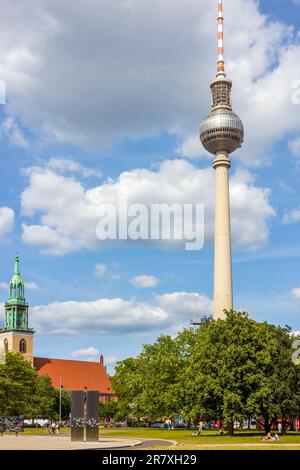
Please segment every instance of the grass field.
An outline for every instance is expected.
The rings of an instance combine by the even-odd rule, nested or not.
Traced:
[[[287,435],[280,437],[280,441],[268,443],[262,441],[264,433],[253,432],[249,431],[241,432],[236,432],[235,436],[231,437],[227,436],[220,436],[217,431],[204,431],[200,436],[192,437],[192,431],[186,430],[172,430],[141,428],[131,428],[133,429],[100,430],[100,435],[104,436],[135,437],[141,439],[160,439],[174,441],[177,443],[171,448],[198,449],[218,449],[222,450],[227,449],[233,450],[264,449],[283,449],[287,450],[292,448],[300,450],[300,433],[294,433],[292,432]],[[155,448],[160,450],[160,447]]]

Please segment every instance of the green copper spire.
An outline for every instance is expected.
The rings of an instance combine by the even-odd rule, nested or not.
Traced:
[[[23,281],[20,273],[19,258],[18,253],[15,258],[14,271],[10,284],[9,289],[9,302],[14,301],[18,302],[25,303],[24,292],[24,283]]]
[[[8,300],[5,305],[5,315],[4,330],[9,331],[17,331],[33,331],[28,326],[28,305],[25,299],[25,289],[24,283],[20,271],[19,258],[18,253],[15,258],[14,269],[13,275],[9,287],[9,296]]]

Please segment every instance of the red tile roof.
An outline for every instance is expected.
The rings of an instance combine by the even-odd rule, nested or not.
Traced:
[[[46,358],[38,358],[34,357],[34,368],[36,369],[39,376],[48,375],[51,379],[54,387],[59,388],[61,384],[65,390],[85,390],[83,389],[98,391],[102,394],[112,394],[112,389],[110,380],[104,366],[99,362],[93,362],[69,360]]]

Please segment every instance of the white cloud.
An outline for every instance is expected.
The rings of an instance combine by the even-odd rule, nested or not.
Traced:
[[[153,288],[157,286],[159,282],[159,281],[155,276],[149,275],[140,275],[132,278],[130,281],[133,286],[137,288]]]
[[[291,224],[296,223],[300,221],[300,210],[299,208],[295,208],[291,210],[286,212],[284,216],[283,221],[286,224]]]
[[[71,357],[91,361],[97,359],[99,360],[100,351],[97,348],[93,347],[89,347],[87,348],[78,350],[71,353]]]
[[[9,288],[9,284],[6,282],[0,282],[0,289],[3,290],[7,290]]]
[[[177,331],[184,326],[188,327],[197,307],[202,314],[212,314],[212,303],[210,299],[203,295],[196,293],[176,292],[170,294],[156,295],[152,304],[133,300],[127,300],[120,298],[109,299],[105,298],[92,301],[78,301],[56,302],[45,305],[36,306],[31,308],[31,324],[39,334],[70,335],[105,335],[114,334],[118,335],[129,334],[147,334],[158,331],[171,332]]]
[[[300,287],[292,289],[292,294],[294,298],[300,299]]]
[[[15,217],[14,211],[10,208],[6,207],[0,207],[0,243],[4,243],[7,239],[7,235],[12,231],[14,227]]]
[[[32,282],[25,282],[25,288],[31,290],[38,290],[39,288],[39,287],[35,282],[31,281]]]
[[[209,109],[209,82],[214,76],[216,65],[216,3],[205,0],[138,0],[111,2],[104,0],[77,1],[65,0],[41,1],[36,9],[36,1],[19,2],[16,9],[9,0],[2,0],[1,11],[6,20],[1,29],[0,55],[2,59],[1,76],[8,85],[10,99],[6,108],[11,117],[19,118],[40,135],[92,149],[124,137],[135,138],[159,135],[165,130],[183,137],[182,153],[197,155],[190,139],[198,133],[199,122]],[[298,107],[291,103],[291,85],[295,77],[295,66],[300,60],[299,36],[284,24],[270,20],[259,11],[259,3],[255,0],[232,0],[226,3],[226,67],[234,82],[233,95],[234,109],[242,116],[246,130],[245,148],[236,155],[249,164],[261,162],[271,149],[273,142],[282,138],[286,133],[300,130],[300,115]]]
[[[107,266],[104,264],[103,264],[100,263],[95,265],[95,273],[96,277],[104,277],[107,272]]]
[[[116,298],[114,299],[100,299],[93,301],[79,302],[75,301],[63,302],[56,302],[51,304],[39,306],[31,308],[31,320],[32,324],[40,333],[47,334],[84,335],[119,334],[125,334],[145,332],[165,329],[170,325],[171,321],[169,314],[158,306],[154,306],[146,303],[138,303],[134,301]]]
[[[115,180],[109,179],[99,186],[86,190],[81,183],[73,178],[59,175],[48,169],[34,168],[29,175],[29,183],[21,197],[22,211],[25,216],[39,218],[39,222],[33,225],[23,224],[23,239],[25,243],[41,247],[43,252],[59,255],[82,249],[98,249],[103,245],[96,237],[96,227],[99,221],[98,210],[106,204],[114,206],[118,215],[120,201],[127,199],[128,205],[136,203],[147,205],[167,203],[192,204],[203,203],[205,208],[205,240],[207,244],[212,241],[214,228],[214,194],[215,176],[212,167],[201,169],[184,160],[165,160],[156,170],[136,169],[124,172]],[[269,203],[270,190],[255,186],[251,173],[244,171],[236,171],[231,177],[231,200],[233,241],[236,247],[252,250],[260,248],[268,239],[268,220],[275,214]]]
[[[29,148],[29,143],[26,139],[21,129],[17,123],[16,120],[10,117],[8,117],[2,122],[0,130],[0,134],[2,138],[6,138],[11,146],[14,147],[19,147],[25,149]]]
[[[58,157],[56,158],[51,158],[47,163],[47,167],[57,172],[66,173],[78,173],[84,177],[101,177],[101,171],[93,169],[84,167],[83,165],[73,160],[62,157]]]
[[[289,147],[289,149],[292,155],[295,159],[296,163],[299,164],[300,162],[300,137],[290,141],[288,145]]]

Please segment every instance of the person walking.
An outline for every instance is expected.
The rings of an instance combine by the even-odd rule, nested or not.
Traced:
[[[53,420],[51,425],[52,433],[53,434],[55,434],[56,424],[55,420]]]
[[[47,420],[45,424],[46,432],[49,434],[51,431],[51,424],[50,420]]]
[[[277,428],[279,433],[282,434],[282,422],[278,422]]]

